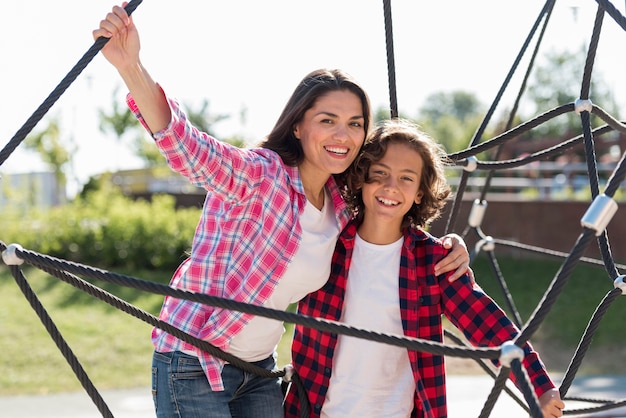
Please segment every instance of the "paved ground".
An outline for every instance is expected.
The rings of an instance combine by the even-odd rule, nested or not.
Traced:
[[[14,418],[97,418],[102,416],[85,392],[49,395],[43,396],[22,396],[0,397],[0,417]],[[486,376],[466,376],[448,375],[449,407],[449,418],[478,418],[492,386],[492,380]],[[149,387],[129,390],[100,392],[102,396],[115,418],[154,418],[151,396]],[[569,395],[616,400],[626,398],[626,376],[608,376],[604,377],[582,378],[576,381],[569,391]],[[490,417],[529,418],[522,408],[504,392],[499,398]],[[626,417],[626,407],[617,410],[589,415],[579,415],[576,417],[586,417],[621,418]],[[591,407],[592,405],[569,402],[566,406],[570,409]]]

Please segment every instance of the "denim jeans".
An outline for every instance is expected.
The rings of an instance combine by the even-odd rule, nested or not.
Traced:
[[[225,390],[213,392],[197,357],[191,356],[181,352],[170,352],[166,353],[154,352],[152,367],[152,390],[156,413],[158,418],[194,418],[198,417],[227,418],[280,418],[284,416],[282,403],[283,397],[279,379],[272,379],[249,373],[229,364],[225,364],[222,374]],[[253,364],[268,370],[275,369],[275,359],[271,357]]]

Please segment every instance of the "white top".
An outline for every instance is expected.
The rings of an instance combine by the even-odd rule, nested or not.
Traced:
[[[321,418],[410,417],[414,404],[415,385],[406,348],[398,347],[354,337],[339,335],[333,361],[333,367],[328,390],[321,414]],[[352,326],[387,334],[404,335],[400,315],[398,282],[401,250],[404,238],[387,245],[377,245],[366,242],[357,234],[348,277],[341,321]]]
[[[330,272],[332,256],[340,231],[335,215],[331,198],[326,191],[323,207],[321,211],[315,208],[308,200],[300,218],[300,222],[302,229],[302,239],[298,250],[284,275],[280,280],[271,296],[267,300],[264,306],[273,309],[286,310],[289,305],[298,301],[311,292],[318,290],[327,282]],[[246,361],[260,361],[270,356],[276,349],[285,330],[282,321],[256,316],[244,327],[244,329],[232,339],[228,352]]]

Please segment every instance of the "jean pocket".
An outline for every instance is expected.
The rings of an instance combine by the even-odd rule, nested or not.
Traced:
[[[190,356],[182,353],[177,353],[176,357],[176,361],[172,370],[173,374],[178,378],[194,378],[200,376],[204,376],[204,372],[198,358],[194,356]]]

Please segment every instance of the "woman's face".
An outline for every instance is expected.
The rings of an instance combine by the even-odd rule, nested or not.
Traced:
[[[365,138],[365,117],[359,97],[348,90],[330,91],[319,97],[311,108],[306,111],[303,118],[294,128],[294,136],[300,140],[304,153],[304,160],[299,167],[301,171],[325,177],[345,171],[355,159]]]

